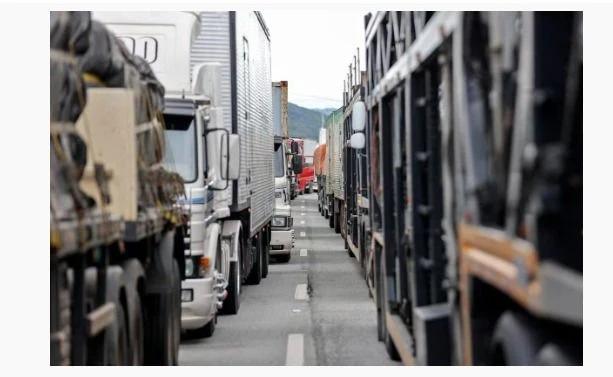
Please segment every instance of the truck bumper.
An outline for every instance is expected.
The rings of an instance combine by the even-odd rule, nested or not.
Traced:
[[[182,302],[181,325],[182,329],[187,330],[197,329],[205,325],[214,318],[217,308],[217,302],[214,290],[214,277],[207,278],[187,279],[182,282],[182,291],[187,290],[192,290],[192,301]]]
[[[294,229],[278,229],[272,228],[271,231],[270,251],[270,255],[278,255],[289,254],[294,244],[295,234]]]

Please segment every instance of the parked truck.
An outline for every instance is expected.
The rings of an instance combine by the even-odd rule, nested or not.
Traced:
[[[379,339],[384,341],[391,357],[400,359],[406,364],[430,365],[453,364],[476,365],[570,365],[582,364],[582,12],[398,12],[380,12],[366,17],[366,84],[363,98],[352,88],[344,112],[351,111],[352,133],[347,142],[359,152],[365,147],[370,184],[368,191]]]
[[[336,233],[341,233],[341,225],[344,221],[344,204],[345,194],[343,164],[343,154],[346,147],[343,137],[343,108],[341,107],[333,112],[326,118],[325,122],[327,142],[327,160],[328,172],[325,189],[326,193],[326,215],[329,219],[329,226],[334,229]]]
[[[182,327],[204,337],[213,335],[218,309],[223,314],[235,314],[239,311],[241,284],[257,284],[267,275],[273,211],[272,127],[270,75],[270,41],[268,31],[260,12],[202,12],[190,15],[189,23],[185,12],[102,13],[98,14],[116,32],[133,53],[152,60],[152,67],[170,86],[164,118],[167,126],[166,136],[170,154],[186,182],[187,199],[184,204],[190,220],[187,230],[185,253],[186,278],[182,290],[183,308]]]
[[[290,202],[291,202],[291,181],[289,165],[286,158],[288,154],[285,141],[288,137],[288,81],[272,82],[273,92],[273,122],[274,144],[274,166],[275,184],[274,188],[275,200],[274,214],[271,229],[270,255],[275,257],[282,262],[288,262],[291,257],[291,251],[294,245],[295,235],[293,227],[293,221]]]
[[[342,233],[346,242],[346,246],[349,256],[356,257],[361,266],[364,275],[371,290],[374,285],[373,255],[370,251],[371,235],[370,228],[368,191],[369,183],[369,174],[367,160],[367,150],[351,148],[351,138],[354,133],[352,126],[354,122],[353,108],[355,104],[363,105],[365,96],[366,72],[361,71],[359,53],[359,49],[350,66],[343,94],[343,119],[341,144],[345,146],[343,150],[343,185],[345,192],[344,213],[341,217],[345,219],[341,226],[346,231]],[[361,132],[357,132],[352,143],[366,144],[366,136]],[[357,115],[363,117],[363,111]],[[365,123],[355,120],[359,123]]]
[[[158,81],[145,60],[133,57],[100,22],[92,21],[90,12],[51,12],[51,72],[50,76],[51,108],[51,152],[50,297],[51,365],[177,365],[180,334],[181,306],[181,281],[184,276],[184,225],[187,219],[177,200],[184,195],[182,178],[160,165],[164,157],[162,114],[164,106],[164,86]]]
[[[325,143],[319,144],[314,151],[314,173],[316,178],[315,183],[316,188],[318,195],[318,207],[319,213],[323,215],[323,199],[322,199],[325,194],[325,181],[327,166],[327,161],[326,157],[327,147]]]

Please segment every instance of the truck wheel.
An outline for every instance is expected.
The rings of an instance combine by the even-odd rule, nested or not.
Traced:
[[[134,296],[133,303],[133,312],[130,317],[131,322],[130,325],[130,341],[131,365],[139,366],[144,364],[144,329],[142,309],[140,297],[138,293]]]
[[[173,317],[172,328],[173,332],[172,355],[172,365],[178,365],[178,357],[180,344],[181,324],[181,275],[178,263],[176,259],[173,259],[173,277],[175,282],[172,293],[172,303]]]
[[[355,258],[355,256],[350,248],[347,240],[345,238],[345,248],[347,253],[350,258]]]
[[[237,314],[240,306],[240,287],[241,283],[240,268],[240,258],[239,261],[230,263],[230,270],[229,283],[227,289],[227,296],[223,303],[222,309],[219,313],[229,315]],[[241,251],[239,248],[239,259]]]
[[[124,281],[127,304],[127,310],[129,321],[129,338],[130,356],[129,365],[144,365],[144,317],[142,303],[142,298],[139,291],[139,283],[140,279],[144,278],[144,271],[139,261],[135,258],[130,258],[122,263]]]
[[[262,276],[262,269],[263,265],[262,256],[262,238],[260,234],[255,242],[255,246],[251,246],[256,248],[255,256],[255,260],[252,266],[252,268],[247,278],[247,284],[257,285],[261,282]]]
[[[377,324],[378,340],[382,342],[385,338],[386,331],[385,324],[385,309],[382,304],[383,301],[382,298],[384,294],[383,290],[382,263],[382,261],[379,263],[374,263],[375,271],[375,295],[376,293],[375,301],[377,309]]]
[[[178,363],[178,347],[180,340],[180,277],[176,260],[173,259],[171,268],[172,274],[170,281],[171,291],[164,294],[156,294],[149,298],[146,313],[149,317],[145,320],[148,324],[145,336],[146,358],[145,363],[148,365],[172,365]]]
[[[536,365],[543,366],[567,366],[582,365],[582,362],[580,360],[576,360],[573,356],[573,352],[566,352],[570,351],[559,345],[554,343],[547,343],[539,352],[536,358]]]
[[[145,363],[148,365],[171,365],[173,361],[174,336],[173,325],[173,319],[174,315],[171,308],[172,302],[170,293],[163,295],[156,295],[150,298],[150,303],[147,307],[146,313],[150,316],[148,320],[150,323],[148,330],[145,334],[145,341],[147,350]]]
[[[116,320],[107,330],[106,348],[107,360],[106,365],[119,366],[123,366],[128,365],[129,358],[128,345],[128,334],[127,330],[125,310],[122,304],[118,301],[115,302],[116,308]]]
[[[335,213],[334,216],[335,216],[334,223],[334,227],[335,233],[340,234],[341,232],[340,215],[339,213]]]
[[[401,359],[396,347],[389,333],[389,332],[386,331],[385,338],[385,345],[388,355],[392,360],[396,361],[400,361]]]
[[[492,339],[491,352],[491,363],[494,365],[535,365],[536,361],[536,357],[542,343],[537,329],[529,323],[528,319],[517,313],[507,311],[501,315],[496,325]]]
[[[329,220],[329,226],[330,228],[334,228],[334,219],[335,219],[333,211],[329,211],[327,214],[327,216]]]
[[[288,263],[291,258],[291,253],[290,253],[283,255],[279,255],[277,256],[277,260],[282,263]]]
[[[207,324],[200,328],[190,331],[194,337],[201,338],[207,338],[211,337],[214,333],[216,326],[217,318],[215,315],[214,318],[210,320]]]
[[[269,252],[270,246],[269,242],[264,242],[263,240],[263,259],[262,274],[262,278],[266,278],[268,275],[269,268],[270,256]]]

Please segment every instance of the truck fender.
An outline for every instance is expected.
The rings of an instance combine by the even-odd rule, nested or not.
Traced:
[[[164,233],[160,242],[157,246],[157,250],[152,253],[152,259],[146,270],[147,281],[146,290],[146,294],[166,294],[170,292],[172,285],[171,275],[173,270],[172,264],[174,259],[174,243],[175,231],[171,230]]]
[[[240,232],[242,228],[241,220],[228,220],[223,222],[222,237],[230,240],[230,251],[229,262],[237,262],[240,243]]]
[[[130,353],[132,357],[132,351],[143,348],[144,344],[133,344],[138,341],[138,334],[137,326],[139,318],[143,327],[144,325],[144,298],[141,295],[138,307],[136,298],[143,292],[139,292],[139,281],[143,281],[145,277],[145,272],[139,260],[135,258],[131,258],[122,263],[123,273],[122,277],[125,290],[127,311],[128,317],[127,330],[129,335]],[[131,361],[137,365],[143,360],[135,359]],[[139,330],[143,331],[144,329]]]
[[[216,263],[217,251],[219,238],[221,231],[221,226],[215,222],[208,225],[205,231],[204,246],[203,255],[209,257],[211,265],[215,267]]]

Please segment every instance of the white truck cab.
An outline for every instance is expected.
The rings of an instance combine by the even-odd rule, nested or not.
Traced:
[[[275,151],[274,156],[275,194],[275,203],[271,231],[270,255],[284,262],[289,261],[294,243],[295,239],[295,233],[293,227],[293,219],[291,215],[290,196],[290,186],[289,171],[287,164],[285,145],[281,137],[276,136],[274,144]]]
[[[217,311],[222,308],[228,282],[232,249],[224,231],[224,219],[230,215],[231,193],[228,188],[239,176],[239,137],[224,127],[223,114],[219,106],[221,96],[219,62],[196,65],[190,73],[190,56],[192,44],[200,30],[200,19],[196,13],[186,12],[95,12],[94,17],[106,24],[125,44],[132,53],[139,55],[149,61],[156,75],[166,88],[164,117],[166,151],[164,165],[180,174],[184,179],[186,196],[182,204],[189,212],[189,222],[186,230],[185,273],[181,295],[182,303],[181,324],[183,330],[196,330],[204,336],[210,336],[214,332]]]

